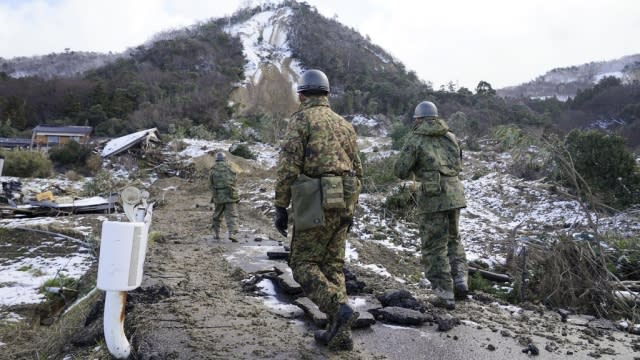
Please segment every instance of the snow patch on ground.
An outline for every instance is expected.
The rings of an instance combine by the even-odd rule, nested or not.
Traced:
[[[391,159],[399,152],[396,150],[392,150],[391,147],[392,142],[391,138],[383,137],[384,138],[374,137],[358,137],[357,144],[358,142],[359,151],[367,155],[367,162],[376,161],[385,159],[389,159],[390,163],[390,166],[394,166]]]
[[[397,277],[394,276],[390,273],[383,267],[379,265],[375,264],[367,264],[365,265],[361,265],[359,266],[363,268],[369,270],[378,275],[385,277],[389,277],[400,283],[407,283],[404,279]]]
[[[257,143],[250,146],[250,150],[257,156],[256,162],[266,169],[269,169],[276,166],[277,162],[278,154],[278,149],[272,145],[260,143]]]
[[[257,286],[265,296],[262,297],[264,304],[275,313],[287,317],[297,317],[297,315],[302,316],[304,311],[296,305],[287,303],[280,301],[277,297],[277,292],[274,285],[272,281],[268,279],[262,279],[257,285]]]
[[[620,79],[622,79],[624,76],[623,72],[619,71],[611,71],[613,72],[608,72],[596,74],[593,79],[594,83],[598,83],[601,80],[606,77],[614,77]]]
[[[0,322],[5,322],[16,323],[21,321],[25,318],[18,314],[11,312],[7,312],[5,313],[0,313]]]
[[[229,147],[234,143],[229,140],[215,141],[195,139],[182,139],[183,142],[187,144],[187,147],[178,153],[178,157],[187,158],[187,161],[190,161],[194,158],[196,158],[214,151],[228,151]]]
[[[44,295],[38,292],[38,288],[47,280],[52,279],[60,274],[71,278],[78,279],[87,271],[94,259],[90,254],[84,253],[78,253],[72,255],[48,257],[20,258],[13,261],[4,261],[0,266],[0,284],[4,284],[0,289],[0,306],[8,306],[20,304],[29,304],[38,303],[44,299]]]
[[[66,222],[52,217],[43,217],[41,218],[27,218],[5,219],[0,219],[0,226],[5,228],[28,227],[37,227],[40,225],[46,225],[54,223],[62,223]]]
[[[354,262],[352,263],[357,263],[359,258],[357,251],[351,244],[347,239],[346,245],[345,255],[345,259],[348,264],[349,263]]]
[[[190,163],[193,159],[209,153],[220,151],[228,151],[232,145],[237,142],[230,140],[225,140],[217,141],[194,139],[181,139],[188,146],[176,154]],[[264,169],[270,169],[276,165],[278,153],[278,149],[272,145],[261,143],[248,143],[247,145],[252,153],[256,155],[256,160],[247,159],[247,161],[252,161]]]
[[[365,115],[359,114],[355,114],[357,115],[354,115],[351,121],[352,125],[357,126],[364,126],[372,128],[373,127],[378,126],[378,122],[374,119],[363,116]]]

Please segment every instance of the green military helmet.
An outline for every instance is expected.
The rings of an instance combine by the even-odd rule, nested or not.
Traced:
[[[432,117],[437,117],[438,115],[437,108],[434,103],[433,103],[429,101],[423,101],[416,106],[414,113],[413,118]]]
[[[215,158],[216,161],[225,161],[225,154],[222,152],[217,152]]]
[[[324,92],[328,93],[330,90],[329,80],[323,71],[312,69],[304,72],[301,77],[297,90],[298,93],[307,91],[314,92]]]

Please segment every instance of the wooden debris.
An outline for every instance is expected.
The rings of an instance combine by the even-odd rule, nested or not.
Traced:
[[[479,274],[484,278],[491,281],[500,282],[511,282],[512,278],[507,274],[501,274],[488,271],[472,267],[471,268],[470,266],[468,270],[469,274],[473,274],[477,273]]]

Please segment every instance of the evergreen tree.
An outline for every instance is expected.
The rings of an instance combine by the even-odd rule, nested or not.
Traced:
[[[478,83],[478,84],[476,88],[476,92],[478,95],[485,96],[495,96],[496,92],[489,83],[483,80]]]

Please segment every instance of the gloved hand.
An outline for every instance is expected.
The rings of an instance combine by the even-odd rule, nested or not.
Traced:
[[[275,208],[275,213],[274,224],[277,230],[285,237],[287,237],[288,218],[288,214],[286,208],[277,206]]]
[[[341,227],[345,225],[347,225],[347,231],[346,233],[348,234],[352,228],[354,224],[354,217],[341,217],[340,224]]]

